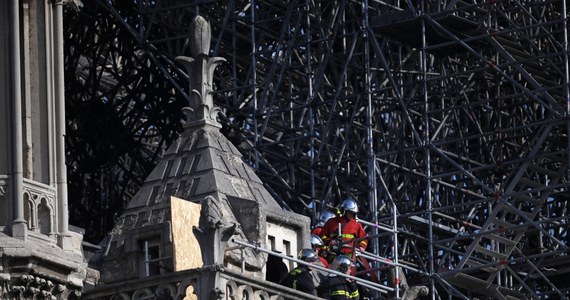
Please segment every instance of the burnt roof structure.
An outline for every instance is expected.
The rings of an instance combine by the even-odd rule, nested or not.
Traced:
[[[222,131],[245,157],[280,206],[317,217],[320,212],[351,196],[361,204],[360,218],[370,223],[371,251],[404,269],[409,282],[427,282],[433,299],[487,297],[499,299],[561,299],[569,296],[569,281],[563,279],[570,270],[568,255],[568,209],[570,178],[570,126],[567,3],[561,0],[481,1],[475,0],[389,1],[260,1],[193,1],[137,1],[137,18],[126,18],[121,1],[97,1],[115,18],[123,38],[128,37],[136,46],[132,55],[148,58],[149,65],[162,71],[168,86],[182,96],[192,94],[178,78],[186,79],[182,67],[174,58],[189,51],[187,25],[198,12],[211,22],[213,35],[210,56],[227,58],[214,75],[213,101],[222,108]],[[110,54],[111,67],[120,66],[121,60]],[[149,66],[141,63],[140,72]]]

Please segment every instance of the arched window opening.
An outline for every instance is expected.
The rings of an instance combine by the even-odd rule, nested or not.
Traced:
[[[52,225],[51,218],[51,211],[49,207],[45,202],[45,199],[42,199],[41,203],[38,206],[38,225],[40,233],[47,235],[49,235],[50,234],[52,230],[51,225]]]

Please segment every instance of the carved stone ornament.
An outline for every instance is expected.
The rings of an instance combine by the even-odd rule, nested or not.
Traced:
[[[234,223],[229,223],[224,220],[224,216],[219,203],[213,196],[206,196],[201,202],[201,210],[200,214],[199,227],[194,227],[194,233],[200,244],[202,255],[204,265],[210,265],[223,263],[224,257],[225,247],[229,239],[234,233],[237,225]]]
[[[211,196],[206,196],[202,201],[201,213],[200,218],[200,227],[203,231],[220,229],[228,228],[233,226],[225,221],[224,220],[224,216],[222,211],[218,202],[215,198]]]
[[[190,51],[192,56],[196,58],[202,55],[207,55],[210,48],[211,34],[211,28],[209,23],[202,17],[198,16],[191,22],[190,27],[190,31],[192,35],[190,42]]]
[[[56,284],[49,279],[38,276],[25,274],[17,277],[9,276],[0,276],[0,299],[47,299],[51,300],[60,299],[79,299],[81,296],[81,292],[77,289],[68,289],[62,284]]]
[[[186,117],[186,125],[199,124],[207,123],[219,127],[221,127],[217,119],[217,114],[221,109],[214,107],[212,94],[213,92],[213,74],[216,67],[227,60],[220,57],[208,58],[211,36],[211,29],[209,24],[202,16],[197,16],[190,25],[191,37],[189,43],[192,57],[182,56],[176,57],[176,60],[183,65],[187,70],[189,81],[189,106],[183,109]]]

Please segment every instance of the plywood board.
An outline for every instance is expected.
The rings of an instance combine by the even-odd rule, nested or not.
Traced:
[[[199,223],[201,205],[190,201],[174,197],[171,197],[171,213],[172,227],[173,243],[174,271],[178,271],[202,267],[203,265],[201,250],[198,241],[194,235],[193,230],[194,226],[198,227]]]

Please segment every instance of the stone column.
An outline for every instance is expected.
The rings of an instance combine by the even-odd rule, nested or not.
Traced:
[[[9,126],[11,150],[9,155],[10,167],[10,191],[8,199],[11,204],[12,214],[11,233],[13,237],[25,239],[27,235],[27,223],[24,217],[23,178],[22,116],[21,72],[20,45],[20,29],[19,6],[19,0],[11,0],[10,6],[11,32],[11,58],[12,74],[11,99],[8,100],[11,106],[10,113],[11,117]]]
[[[63,26],[63,0],[55,0],[51,3],[53,8],[54,34],[54,89],[55,111],[55,128],[56,162],[57,205],[57,213],[59,240],[59,245],[64,249],[74,249],[71,240],[68,228],[68,220],[69,216],[68,207],[67,178],[65,160],[65,95],[64,72]]]

